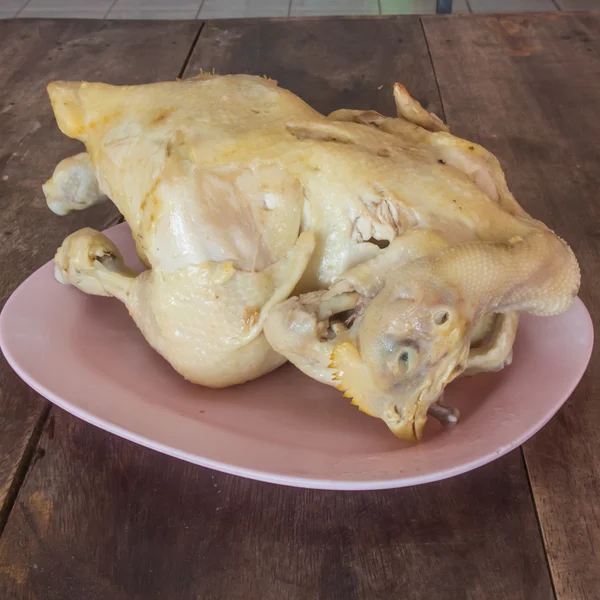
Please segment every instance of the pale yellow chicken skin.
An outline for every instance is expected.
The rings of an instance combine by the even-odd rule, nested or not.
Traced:
[[[62,161],[44,187],[49,206],[60,215],[110,197],[129,224],[146,271],[137,276],[124,265],[117,248],[102,234],[86,228],[68,237],[56,255],[57,278],[88,293],[114,296],[123,301],[148,342],[191,382],[214,387],[232,386],[260,376],[289,360],[309,376],[343,390],[361,410],[382,419],[399,438],[419,439],[428,414],[452,423],[457,415],[438,402],[445,386],[460,374],[500,369],[510,362],[520,310],[544,316],[567,310],[579,288],[579,267],[569,247],[546,227],[526,214],[509,191],[497,160],[480,146],[452,136],[437,117],[427,112],[397,83],[393,90],[399,117],[391,119],[371,111],[339,110],[326,117],[269,79],[244,75],[202,76],[190,80],[120,87],[97,83],[52,82],[48,88],[58,125],[64,133],[85,143],[87,152]]]

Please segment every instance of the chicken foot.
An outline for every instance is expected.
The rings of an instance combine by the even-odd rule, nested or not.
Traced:
[[[270,311],[264,324],[264,333],[270,345],[305,374],[325,384],[334,385],[329,367],[331,353],[337,344],[356,335],[352,327],[340,322],[329,325],[329,320],[335,315],[351,310],[356,310],[361,297],[354,292],[333,293],[329,291],[318,291],[290,298],[274,306]],[[329,328],[333,334],[332,338],[327,336]]]

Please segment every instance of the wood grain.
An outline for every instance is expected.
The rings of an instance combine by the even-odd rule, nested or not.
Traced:
[[[518,451],[470,474],[422,487],[381,492],[347,493],[299,490],[258,483],[214,472],[171,459],[102,432],[55,409],[42,435],[35,460],[0,540],[0,597],[54,600],[71,598],[246,600],[388,600],[392,598],[551,600],[553,594],[521,455]],[[206,25],[190,61],[187,75],[214,68],[219,72],[245,72],[270,75],[324,112],[343,106],[376,109],[393,114],[390,83],[401,79],[422,102],[440,113],[440,102],[419,18],[402,19],[252,22],[225,22]]]
[[[197,23],[166,24],[114,23],[91,21],[0,21],[0,195],[2,206],[0,214],[0,301],[2,305],[15,288],[33,271],[51,258],[65,236],[84,225],[102,228],[118,215],[110,203],[62,218],[54,216],[46,206],[41,185],[51,174],[56,163],[66,156],[81,151],[81,146],[58,132],[45,89],[46,84],[53,79],[95,79],[115,83],[139,83],[175,77],[182,66],[199,28]],[[47,403],[31,391],[2,360],[0,364],[0,531],[14,490],[14,483],[33,434],[47,408]]]
[[[423,19],[446,114],[455,132],[481,143],[497,154],[507,172],[509,183],[520,203],[535,216],[546,222],[571,244],[580,261],[582,272],[582,297],[593,316],[600,312],[600,282],[597,273],[600,256],[600,122],[597,115],[600,104],[600,15],[564,15]],[[559,600],[598,599],[600,584],[600,349],[597,345],[586,375],[560,413],[523,447],[558,598]]]

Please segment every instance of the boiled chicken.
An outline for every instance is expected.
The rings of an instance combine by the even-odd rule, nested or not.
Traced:
[[[202,75],[188,80],[133,86],[113,86],[100,83],[53,82],[47,87],[61,132],[84,143],[87,151],[60,162],[44,189],[50,209],[61,215],[110,198],[127,221],[146,270],[138,276],[124,264],[118,249],[103,233],[86,228],[67,237],[55,258],[57,279],[90,294],[114,296],[124,303],[148,342],[188,381],[219,388],[241,383],[268,373],[288,360],[309,376],[343,391],[361,411],[381,419],[400,439],[419,440],[428,414],[450,424],[458,413],[440,402],[446,385],[460,375],[501,369],[511,361],[519,311],[551,316],[567,310],[578,291],[580,278],[577,261],[566,243],[524,211],[510,193],[497,159],[482,147],[451,135],[442,121],[424,109],[399,83],[393,87],[398,116],[392,119],[375,112],[341,109],[325,117],[266,77]]]

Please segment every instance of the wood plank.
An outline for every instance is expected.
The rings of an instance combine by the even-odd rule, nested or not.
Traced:
[[[386,599],[392,598],[549,599],[553,597],[521,454],[515,451],[497,462],[460,478],[416,488],[381,492],[347,493],[299,490],[258,483],[206,470],[160,455],[107,434],[55,410],[42,435],[37,459],[24,485],[0,543],[0,597],[77,598],[166,598],[214,600]],[[188,75],[204,70],[269,74],[324,112],[344,106],[394,112],[389,85],[398,77],[419,99],[439,113],[440,103],[419,18],[398,19],[208,23],[202,33],[188,69]]]
[[[600,15],[572,15],[458,18],[441,20],[423,19],[448,120],[456,132],[481,143],[497,154],[508,174],[509,184],[524,207],[553,228],[572,245],[581,263],[583,281],[581,295],[594,317],[600,312],[600,287],[596,269],[600,259],[600,168],[600,123],[597,116],[600,103]],[[597,598],[600,586],[600,350],[597,345],[586,375],[558,416],[523,447],[558,598],[572,600]]]
[[[51,174],[56,163],[63,158],[81,150],[81,146],[58,132],[45,89],[47,82],[54,79],[99,79],[114,83],[139,83],[177,76],[199,29],[199,23],[125,24],[94,21],[0,21],[0,191],[2,210],[0,214],[0,301],[2,305],[18,284],[37,268],[50,259],[66,235],[85,225],[102,228],[118,215],[111,203],[62,218],[53,215],[46,206],[41,185]],[[31,437],[47,410],[47,403],[31,391],[2,360],[0,364],[0,530],[15,490],[14,485]]]

